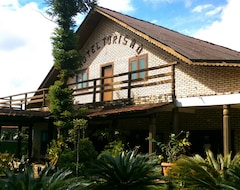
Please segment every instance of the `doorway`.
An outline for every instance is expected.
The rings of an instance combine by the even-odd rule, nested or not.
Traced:
[[[102,82],[102,86],[101,101],[109,101],[113,100],[113,92],[112,90],[113,86],[112,88],[113,77],[112,79],[113,73],[113,68],[112,64],[108,64],[110,65],[103,66],[101,69],[101,77],[103,77]]]

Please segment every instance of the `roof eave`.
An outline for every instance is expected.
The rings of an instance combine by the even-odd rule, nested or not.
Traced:
[[[216,66],[231,67],[240,67],[240,61],[238,60],[190,60],[192,61],[191,65],[207,66]]]

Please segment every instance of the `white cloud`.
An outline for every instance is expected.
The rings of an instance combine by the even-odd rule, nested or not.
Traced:
[[[214,8],[216,9],[211,10],[206,13],[207,16],[211,16],[215,15],[219,13],[223,10],[224,7],[223,6],[219,6],[219,7]]]
[[[239,9],[240,5],[240,1],[238,0],[228,0],[228,1],[227,5],[223,8],[221,16],[221,20],[213,22],[210,26],[202,28],[194,34],[194,37],[198,38],[218,44],[224,46],[228,47],[235,50],[240,51],[240,45],[239,41],[240,27],[239,23],[240,13]]]
[[[52,51],[52,47],[50,37],[56,24],[44,18],[36,3],[30,3],[22,7],[19,5],[17,0],[1,0],[0,3],[0,56],[1,75],[0,76],[1,86],[0,96],[9,95],[22,92],[36,90],[46,76],[53,64]]]
[[[133,11],[134,9],[133,5],[131,4],[131,0],[120,0],[116,1],[110,0],[98,0],[98,5],[103,7],[107,8],[120,12],[125,12],[125,13]]]
[[[174,1],[175,0],[143,0],[146,2],[155,3],[153,4],[158,3],[165,2],[170,3]]]
[[[199,5],[195,7],[192,11],[193,12],[198,12],[199,13],[208,8],[212,7],[212,5],[210,4],[206,4],[204,5]]]

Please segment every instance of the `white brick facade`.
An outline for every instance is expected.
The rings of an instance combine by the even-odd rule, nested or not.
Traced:
[[[148,58],[148,67],[157,66],[167,64],[167,62],[160,58],[153,46],[139,37],[132,33],[120,27],[115,23],[108,20],[103,20],[99,25],[88,40],[82,49],[82,53],[85,57],[86,61],[81,69],[88,69],[89,79],[99,78],[101,75],[101,68],[104,64],[113,63],[113,75],[124,73],[122,72],[129,72],[129,58],[140,55],[147,54]],[[133,89],[131,93],[131,97],[136,98],[139,102],[139,98],[149,96],[159,96],[162,98],[156,98],[153,102],[157,100],[157,99],[166,100],[166,98],[159,95],[170,94],[172,89],[171,84],[165,84],[163,85],[150,86],[138,88]],[[127,98],[127,90],[127,89],[114,91],[113,96],[113,100]],[[75,101],[79,103],[91,103],[93,95],[85,95],[80,97],[75,97]],[[171,71],[170,67],[155,71],[148,71],[148,75],[164,73]],[[127,76],[123,76],[114,78],[114,82],[120,81],[128,79]],[[96,99],[96,101],[100,101],[100,95],[98,92]],[[123,84],[119,84],[114,86],[114,88],[118,88],[124,85]],[[136,40],[134,47],[130,47],[133,40]],[[142,51],[138,54],[139,47],[143,47]],[[148,82],[152,82],[156,81],[156,79],[149,79]],[[70,83],[75,81],[77,79],[71,79]],[[171,79],[167,76],[162,79]],[[111,43],[109,40],[108,36],[111,36]],[[127,42],[124,40],[127,35]],[[89,85],[90,86],[94,83],[90,82]],[[144,83],[143,81],[138,83]],[[100,82],[97,83],[100,85]]]

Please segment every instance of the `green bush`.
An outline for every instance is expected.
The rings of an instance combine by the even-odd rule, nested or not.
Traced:
[[[82,175],[85,174],[85,167],[88,163],[97,158],[97,152],[94,147],[92,142],[87,138],[83,138],[85,139],[80,139],[79,150],[79,168],[78,168],[80,172],[78,172]],[[73,150],[68,148],[69,149],[65,149],[61,154],[58,161],[57,166],[60,168],[70,168],[72,171],[76,171],[76,151]],[[75,172],[72,173],[75,174]]]

